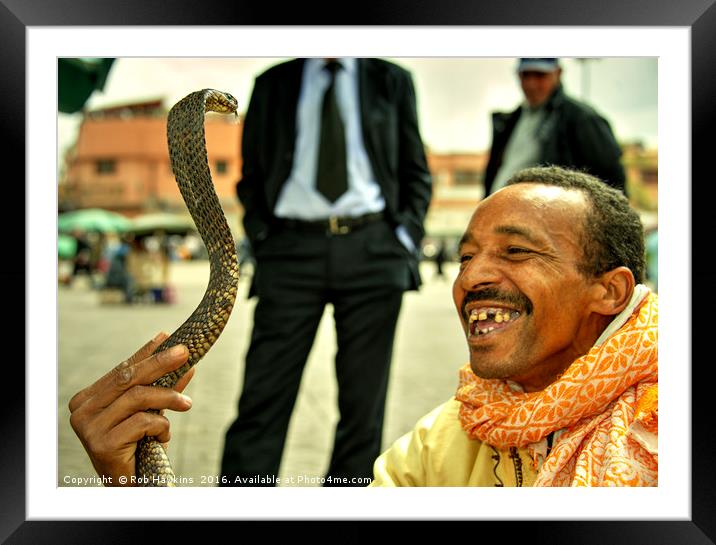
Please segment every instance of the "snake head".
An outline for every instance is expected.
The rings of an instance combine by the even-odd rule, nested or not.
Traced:
[[[232,95],[228,93],[211,89],[207,92],[205,104],[206,111],[211,111],[221,113],[237,113],[238,103],[237,99]]]

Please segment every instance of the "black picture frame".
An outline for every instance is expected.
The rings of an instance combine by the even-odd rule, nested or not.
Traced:
[[[435,1],[401,0],[329,10],[303,3],[275,6],[244,1],[128,0],[118,3],[105,0],[1,0],[0,5],[0,30],[2,70],[0,101],[3,163],[7,177],[2,189],[6,208],[24,218],[25,187],[17,181],[25,179],[25,145],[26,93],[26,28],[30,26],[161,25],[412,25],[521,26],[683,26],[691,29],[692,149],[692,204],[692,250],[706,249],[713,175],[709,166],[713,128],[716,124],[716,7],[713,0],[618,0],[574,0],[568,3],[555,0],[503,0],[497,3],[460,0],[442,4]],[[715,297],[708,288],[715,278],[702,259],[711,252],[693,251],[691,281],[699,296],[699,305],[692,305],[692,337],[692,411],[692,460],[685,456],[683,462],[692,466],[692,513],[690,521],[564,521],[442,522],[429,525],[413,521],[399,532],[416,531],[426,537],[432,531],[446,539],[482,539],[497,531],[497,540],[582,544],[715,544],[716,538],[716,476],[714,455],[716,436],[708,392],[713,358],[709,358],[704,340],[707,336],[705,314]],[[6,346],[17,351],[7,354],[3,374],[3,417],[0,421],[0,538],[5,543],[133,543],[174,539],[194,530],[213,540],[227,532],[236,540],[278,532],[274,522],[26,521],[25,465],[25,375],[18,362],[24,361],[25,292],[29,289],[25,277],[25,237],[22,244],[15,243],[15,254],[0,274],[6,293],[4,299]],[[356,542],[392,531],[384,522],[367,521],[353,524],[355,531],[307,523],[290,529],[292,539],[302,539]],[[6,230],[25,223],[6,221]],[[689,179],[673,185],[688,190]],[[686,369],[691,362],[677,362]],[[682,297],[692,297],[686,288]],[[48,362],[48,373],[53,369],[53,362]]]

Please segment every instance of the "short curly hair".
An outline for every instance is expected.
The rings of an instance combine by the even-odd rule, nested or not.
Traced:
[[[591,205],[591,212],[585,217],[582,232],[583,261],[579,267],[580,272],[588,276],[595,277],[620,266],[624,266],[630,269],[637,283],[643,283],[645,272],[645,254],[644,229],[638,213],[631,207],[625,195],[594,176],[578,171],[552,166],[523,169],[517,172],[507,181],[506,185],[525,183],[541,184],[582,191],[587,197]]]

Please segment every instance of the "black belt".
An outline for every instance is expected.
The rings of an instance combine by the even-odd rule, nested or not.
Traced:
[[[347,234],[359,228],[371,223],[384,219],[384,212],[377,212],[355,217],[343,216],[332,216],[328,219],[316,220],[304,220],[280,218],[278,220],[282,226],[300,231],[338,235]]]

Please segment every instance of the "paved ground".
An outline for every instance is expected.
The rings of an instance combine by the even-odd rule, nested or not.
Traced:
[[[65,486],[64,477],[92,476],[95,472],[70,426],[67,404],[72,395],[124,359],[159,330],[171,333],[190,313],[202,297],[208,278],[208,262],[172,263],[171,277],[179,295],[174,305],[100,305],[98,294],[81,281],[71,288],[61,286],[58,290],[59,339],[58,454],[58,486]],[[387,404],[383,448],[411,429],[416,420],[453,394],[457,383],[457,370],[467,359],[467,350],[451,300],[451,284],[457,265],[448,263],[446,279],[434,278],[434,266],[427,262],[423,267],[424,286],[421,291],[406,294],[397,333]],[[240,285],[240,297],[224,333],[212,350],[198,365],[196,375],[185,392],[193,398],[193,407],[189,412],[168,414],[172,424],[172,439],[169,451],[177,476],[193,478],[193,486],[213,486],[212,478],[218,470],[225,429],[234,418],[243,369],[243,357],[247,349],[254,303],[246,299],[249,278],[243,278]],[[321,476],[328,466],[334,427],[337,421],[336,387],[333,369],[335,346],[331,309],[327,308],[315,344],[308,361],[289,431],[280,477],[303,478],[303,486],[317,486],[309,481]]]

